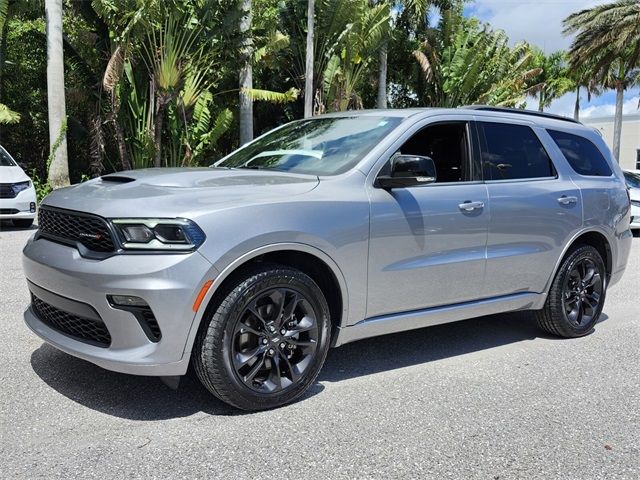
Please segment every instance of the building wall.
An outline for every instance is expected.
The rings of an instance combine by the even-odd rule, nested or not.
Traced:
[[[640,114],[624,115],[623,118],[622,131],[619,163],[623,169],[640,169]],[[614,116],[607,117],[591,118],[580,119],[584,124],[598,129],[603,135],[604,140],[612,151],[613,144]]]

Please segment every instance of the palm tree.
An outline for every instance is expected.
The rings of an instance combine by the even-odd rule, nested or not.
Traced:
[[[239,76],[239,99],[240,145],[247,143],[253,139],[253,103],[248,91],[253,88],[252,51],[251,25],[252,23],[252,0],[241,0],[240,5],[240,22],[239,27],[242,38],[241,55],[241,59],[242,63]]]
[[[541,73],[535,78],[537,84],[532,91],[538,95],[538,111],[543,112],[545,108],[549,107],[553,100],[563,95],[573,88],[574,83],[569,77],[569,70],[566,64],[566,53],[563,51],[554,52],[549,55],[545,55],[540,49],[533,48],[535,59],[533,64],[541,69]]]
[[[573,118],[578,121],[580,117],[580,94],[582,89],[585,88],[587,93],[587,98],[590,102],[593,95],[600,95],[601,91],[598,87],[593,77],[593,65],[585,64],[578,68],[570,69],[569,76],[573,84],[572,89],[576,93]]]
[[[631,87],[640,83],[640,69],[637,62],[632,61],[633,53],[629,52],[626,54],[622,51],[619,56],[604,54],[610,57],[605,60],[598,61],[598,69],[594,72],[594,76],[596,83],[604,88],[616,90],[616,102],[614,122],[613,153],[615,159],[619,161],[619,157],[623,115],[624,92]]]
[[[45,0],[45,5],[47,32],[47,86],[50,147],[52,156],[48,174],[48,181],[52,188],[58,188],[69,184],[69,171],[67,154],[66,129],[65,87],[64,82],[63,44],[62,25],[62,0]]]
[[[614,125],[613,155],[619,160],[620,141],[621,137],[624,91],[638,81],[637,68],[640,62],[640,0],[617,0],[617,1],[577,12],[564,19],[565,34],[576,34],[569,51],[571,67],[576,69],[589,62],[594,62],[592,72],[603,87],[616,89],[616,107]]]
[[[305,58],[305,75],[304,104],[304,117],[307,118],[312,116],[313,112],[313,89],[314,74],[313,70],[314,62],[314,22],[315,0],[308,0],[307,23],[306,51]]]

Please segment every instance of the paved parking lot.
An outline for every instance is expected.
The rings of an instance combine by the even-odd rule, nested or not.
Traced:
[[[5,478],[113,478],[136,477],[181,478],[376,478],[589,479],[640,478],[640,239],[636,237],[625,279],[609,291],[603,319],[592,335],[576,340],[558,340],[540,334],[529,314],[499,315],[362,341],[332,350],[316,385],[302,401],[277,410],[255,414],[238,413],[215,399],[189,377],[175,393],[155,379],[112,373],[53,349],[29,332],[21,318],[29,300],[20,262],[20,249],[32,231],[10,231],[4,223],[0,232],[0,477]]]

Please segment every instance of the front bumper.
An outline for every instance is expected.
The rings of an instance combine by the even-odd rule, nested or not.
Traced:
[[[36,193],[33,186],[21,192],[14,198],[0,198],[0,220],[17,219],[34,219],[36,214],[31,208],[32,204],[35,205],[36,201]],[[2,213],[4,212],[12,212],[10,213]]]
[[[200,253],[179,254],[116,255],[104,260],[92,260],[81,257],[75,248],[42,239],[28,241],[23,252],[23,268],[28,281],[40,288],[60,297],[90,305],[100,317],[111,335],[111,343],[107,348],[83,342],[51,327],[37,316],[31,306],[24,312],[24,319],[30,329],[48,343],[61,350],[107,369],[124,373],[155,376],[185,375],[189,363],[190,351],[185,347],[196,316],[191,308],[201,287],[213,267]],[[153,343],[145,333],[133,313],[111,307],[106,295],[130,295],[142,298],[150,305],[162,333],[160,341]]]

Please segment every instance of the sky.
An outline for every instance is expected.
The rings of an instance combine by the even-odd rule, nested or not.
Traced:
[[[562,49],[568,49],[572,38],[562,35],[562,20],[572,13],[604,2],[607,0],[474,0],[465,8],[465,12],[491,24],[493,28],[505,30],[512,43],[524,40],[539,47],[547,53]],[[588,101],[586,91],[581,94],[581,118],[613,115],[615,108],[615,93],[611,91]],[[569,93],[554,101],[547,111],[572,117],[575,101],[575,93]],[[640,87],[625,91],[624,102],[624,113],[640,113],[637,108],[640,100]],[[538,104],[534,98],[527,101],[527,108],[536,109]]]

